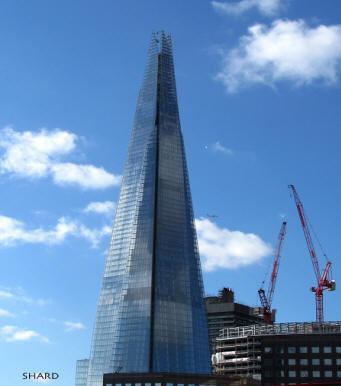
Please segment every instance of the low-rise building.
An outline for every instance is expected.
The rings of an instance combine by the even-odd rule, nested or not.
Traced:
[[[244,376],[262,380],[262,385],[267,386],[284,384],[323,383],[341,381],[341,322],[313,323],[282,323],[271,325],[255,325],[223,329],[215,342],[212,358],[213,371],[217,374]]]

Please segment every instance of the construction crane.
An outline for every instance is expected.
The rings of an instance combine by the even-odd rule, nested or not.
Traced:
[[[324,319],[323,312],[323,291],[326,290],[331,291],[335,290],[336,286],[336,282],[330,278],[330,273],[331,263],[325,254],[324,255],[327,261],[324,269],[321,276],[320,269],[318,259],[315,251],[310,232],[311,227],[304,211],[303,205],[295,189],[294,185],[289,185],[289,187],[292,191],[295,202],[308,248],[317,282],[316,287],[311,287],[311,291],[315,293],[316,309],[316,322],[322,323]]]
[[[271,275],[268,290],[266,295],[263,287],[265,279],[263,281],[261,287],[258,292],[263,309],[264,321],[265,324],[273,324],[271,306],[278,272],[281,253],[282,244],[286,231],[286,222],[283,222],[280,231],[278,238],[275,252],[274,257],[274,261]]]

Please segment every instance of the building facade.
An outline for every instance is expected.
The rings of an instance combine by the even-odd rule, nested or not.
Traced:
[[[142,87],[139,94],[110,243],[108,251],[93,332],[86,386],[102,386],[103,374],[112,372],[129,373],[139,372],[210,373],[210,359],[207,326],[204,306],[202,277],[185,155],[178,110],[171,39],[162,32],[152,36]]]
[[[332,322],[314,323],[285,323],[270,325],[257,325],[224,329],[216,340],[215,349],[212,358],[214,372],[218,374],[246,376],[261,380],[263,386],[294,384],[309,384],[322,383],[327,385],[332,382],[341,382],[341,322]]]
[[[205,304],[208,327],[210,343],[212,344],[219,335],[221,329],[225,328],[257,324],[264,324],[264,320],[261,307],[254,308],[243,304],[237,303],[234,300],[234,291],[230,288],[224,288],[219,291],[218,296],[205,296]]]

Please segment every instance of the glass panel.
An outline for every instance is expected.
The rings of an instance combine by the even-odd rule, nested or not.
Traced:
[[[299,348],[299,352],[302,353],[307,353],[308,351],[308,350],[307,346],[300,346]]]
[[[312,353],[319,353],[319,347],[317,346],[313,346],[312,349]]]
[[[306,358],[301,358],[300,361],[300,365],[308,365],[308,359]]]
[[[341,365],[341,358],[336,358],[336,365]]]
[[[264,353],[271,353],[272,351],[272,347],[267,346],[265,347],[264,348]]]
[[[324,365],[332,365],[332,359],[330,358],[325,358],[323,362],[324,362]]]
[[[294,359],[290,358],[289,360],[288,358],[288,365],[296,365],[296,359]]]
[[[340,378],[341,378],[341,371],[338,370],[336,373],[336,376]]]
[[[336,346],[336,347],[335,350],[336,348],[336,353],[341,353],[341,346]]]
[[[312,361],[312,365],[320,365],[320,359],[316,358],[313,358]]]
[[[315,377],[320,377],[320,371],[315,370],[312,372],[312,376]]]
[[[296,377],[296,371],[295,370],[291,370],[289,371],[288,372],[288,376],[291,377]]]
[[[288,349],[288,353],[296,353],[296,347],[292,346],[289,346]]]
[[[324,377],[326,377],[331,378],[332,376],[332,371],[331,370],[328,370],[324,371]]]
[[[301,370],[300,373],[300,377],[308,377],[309,375],[308,370]]]
[[[284,353],[284,347],[282,346],[277,346],[276,348],[276,352],[279,353]]]
[[[331,347],[332,346],[324,346],[323,348],[323,352],[326,353],[331,353],[332,352]]]

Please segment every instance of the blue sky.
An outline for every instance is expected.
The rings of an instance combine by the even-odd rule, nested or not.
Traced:
[[[341,3],[334,1],[303,0],[297,1],[257,0],[227,1],[137,1],[40,1],[8,1],[0,4],[0,45],[2,54],[0,66],[0,255],[0,340],[1,384],[13,386],[25,384],[20,375],[25,371],[55,371],[61,375],[55,384],[69,386],[73,384],[75,361],[89,356],[91,334],[111,224],[151,32],[162,29],[172,34],[179,104],[202,260],[206,294],[214,294],[223,286],[233,287],[238,302],[258,306],[257,291],[271,260],[271,256],[283,219],[288,222],[274,302],[278,321],[311,321],[315,319],[314,296],[308,289],[316,282],[293,200],[289,194],[287,184],[295,185],[316,232],[333,264],[333,279],[339,279],[341,271],[338,254],[341,186],[340,181],[340,133]],[[325,320],[340,320],[340,295],[337,291],[325,294]]]

